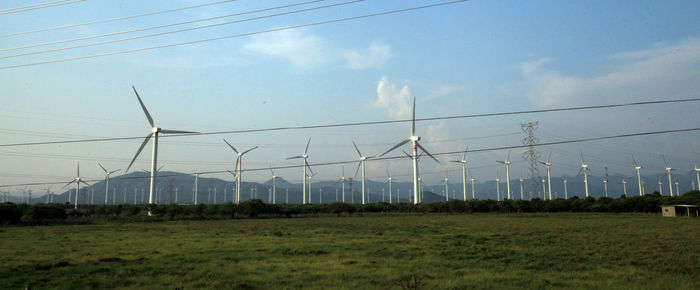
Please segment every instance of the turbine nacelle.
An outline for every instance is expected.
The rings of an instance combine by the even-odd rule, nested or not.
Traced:
[[[410,136],[409,139],[411,141],[416,142],[421,140],[421,137],[417,136]]]

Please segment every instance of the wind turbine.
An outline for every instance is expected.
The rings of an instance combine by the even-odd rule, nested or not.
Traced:
[[[445,169],[445,176],[444,180],[445,184],[445,195],[446,201],[449,201],[449,193],[448,189],[449,181],[447,174],[447,169]]]
[[[366,160],[374,157],[375,156],[363,156],[360,151],[356,145],[354,141],[353,140],[353,144],[359,156],[359,161],[355,176],[356,177],[361,166],[362,170],[361,174],[362,180],[362,204],[365,204],[366,199],[365,190],[365,162]]]
[[[469,170],[469,172],[471,185],[472,193],[472,200],[475,200],[475,183],[474,183],[476,180],[473,176]]]
[[[312,193],[311,189],[312,179],[316,174],[316,173],[311,172],[312,174],[307,177],[308,181],[308,193],[307,200],[310,205],[311,202],[311,193]]]
[[[257,146],[256,146],[245,151],[241,152],[240,152],[233,146],[224,139],[223,141],[237,154],[236,165],[234,170],[236,171],[236,188],[237,200],[240,201],[240,188],[242,164],[242,156],[247,153],[259,147]]]
[[[419,193],[418,189],[419,185],[418,178],[418,154],[417,149],[420,148],[424,152],[429,155],[432,159],[439,163],[439,161],[422,146],[417,142],[420,141],[420,137],[415,135],[415,97],[413,103],[413,107],[411,124],[410,137],[400,142],[382,154],[381,153],[380,157],[409,142],[413,143],[412,144],[413,154],[412,156],[414,184],[413,183],[414,204],[418,204],[418,197]]]
[[[669,183],[669,188],[670,196],[673,196],[673,192],[671,176],[671,171],[676,170],[672,168],[671,168],[667,162],[664,155],[662,155],[662,157],[666,166],[665,170],[667,171]]]
[[[565,197],[565,199],[568,199],[567,183],[567,181],[565,178],[563,181],[564,185]]]
[[[498,201],[500,201],[500,176],[497,170],[496,186],[497,200]]]
[[[507,191],[508,191],[507,195],[509,200],[511,199],[510,184],[509,171],[509,167],[511,163],[509,160],[509,157],[511,152],[509,149],[507,157],[505,160],[506,161],[496,161],[496,162],[504,164],[506,168],[506,175]]]
[[[662,184],[663,183],[659,180],[658,179],[659,190],[659,194],[662,195],[663,195]]]
[[[642,182],[641,179],[640,171],[643,167],[642,166],[637,164],[636,159],[635,161],[634,156],[631,157],[633,157],[634,167],[636,171],[638,179],[639,192],[640,196],[643,196]]]
[[[75,179],[68,183],[63,186],[63,188],[64,188],[71,184],[75,182],[77,187],[76,188],[76,194],[75,198],[74,209],[77,210],[78,206],[78,197],[80,186],[80,182],[89,186],[91,184],[89,184],[82,179],[81,180],[79,169],[79,164],[78,162],[77,169],[77,176]]]
[[[466,159],[466,155],[468,150],[468,146],[467,146],[463,154],[463,156],[461,160],[456,160],[451,162],[460,163],[462,166],[462,171],[463,191],[463,197],[465,202],[467,200],[466,177],[466,166],[468,161]]]
[[[608,180],[608,170],[607,166],[604,167],[605,171],[605,176],[603,181],[604,183],[605,196],[608,197],[608,186],[607,188]]]
[[[680,196],[679,189],[679,185],[678,181],[675,182],[676,190],[676,195],[679,196]]]
[[[153,119],[147,109],[135,88],[132,85],[132,88],[135,93],[148,121],[152,128],[151,132],[147,135],[131,161],[125,172],[127,172],[148,142],[153,136],[152,156],[149,193],[149,204],[153,203],[154,192],[156,187],[157,163],[158,138],[159,134],[170,134],[193,133],[197,133],[197,132],[174,130],[167,130],[155,126]],[[149,210],[149,216],[151,213]]]
[[[106,186],[105,193],[106,191],[105,198],[105,207],[108,203],[108,194],[110,175],[122,169],[118,169],[111,171],[106,170],[99,162],[98,164],[103,171],[104,171],[106,175],[105,176]]]
[[[581,154],[581,167],[579,171],[579,175],[583,171],[584,176],[584,180],[585,190],[586,197],[589,197],[588,184],[587,176],[587,172],[590,170],[587,164],[585,164],[582,153]]]
[[[699,169],[696,162],[695,165],[694,169],[696,173],[696,176],[698,188],[700,191],[700,167]]]
[[[272,176],[273,185],[272,192],[272,203],[275,204],[276,204],[276,179],[277,177],[271,167],[270,169]]]
[[[541,164],[545,165],[547,173],[547,184],[548,190],[549,200],[552,200],[551,182],[550,171],[550,167],[552,164],[550,161],[551,156],[552,152],[550,150],[550,153],[548,157],[546,162],[542,162],[540,161]],[[521,196],[522,194],[522,178],[521,180]]]
[[[520,186],[521,200],[524,200],[523,185],[523,181],[524,181],[522,177],[522,176],[519,178]]]
[[[304,163],[303,166],[302,190],[302,203],[305,204],[307,203],[306,192],[306,180],[307,176],[306,169],[308,168],[311,173],[313,174],[313,172],[310,168],[307,162],[308,154],[307,156],[308,148],[310,143],[311,137],[308,140],[304,153],[301,155],[296,156],[287,158],[288,159],[295,159],[302,158]],[[308,200],[310,203],[310,198]]]
[[[344,175],[344,167],[341,167],[342,176],[341,177],[339,180],[341,182],[342,190],[342,202],[345,203],[345,183],[346,179]]]
[[[387,176],[388,180],[389,188],[389,202],[391,205],[392,201],[392,182],[393,178],[389,175],[388,169],[386,169]],[[399,202],[400,204],[400,201]]]
[[[625,181],[624,176],[622,180],[623,186],[623,193],[626,197],[627,193],[626,186],[627,182]]]

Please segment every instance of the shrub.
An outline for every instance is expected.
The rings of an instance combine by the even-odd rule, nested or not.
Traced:
[[[333,213],[339,216],[343,213],[347,213],[349,217],[355,210],[354,207],[346,203],[340,202],[336,202],[328,205],[328,211],[329,213]]]
[[[13,224],[17,224],[20,220],[22,216],[22,212],[16,204],[7,202],[0,204],[0,224],[4,225]]]
[[[22,223],[30,225],[40,224],[44,224],[51,220],[65,219],[67,215],[65,211],[61,206],[47,205],[36,205],[34,206],[28,207],[24,214],[22,216],[20,220]]]
[[[252,199],[244,202],[240,204],[241,210],[243,214],[251,218],[254,218],[265,212],[266,207],[262,200],[258,199]]]

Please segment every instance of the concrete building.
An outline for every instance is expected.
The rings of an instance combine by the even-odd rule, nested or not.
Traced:
[[[699,213],[699,208],[695,205],[662,205],[662,215],[666,217],[698,217]]]

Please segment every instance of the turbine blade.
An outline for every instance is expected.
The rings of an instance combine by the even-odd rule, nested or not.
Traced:
[[[84,181],[80,180],[80,183],[82,183],[86,185],[90,186],[92,185]]]
[[[125,172],[129,172],[128,171],[133,164],[135,160],[139,155],[148,142],[152,136],[152,134],[150,134],[146,136],[143,142],[137,151],[130,163]]]
[[[155,127],[154,122],[152,118],[142,100],[139,95],[134,86],[132,86],[132,88],[134,91],[143,110],[148,120],[148,121],[152,128]]]
[[[360,151],[356,145],[356,144],[353,140],[353,145],[357,152],[360,158],[362,158],[362,155]]]
[[[508,162],[509,161],[510,153],[511,155],[511,150],[509,150],[508,153],[507,157],[505,161]]]
[[[222,139],[226,144],[238,154],[239,153],[236,148],[229,143],[224,139]]]
[[[107,174],[108,174],[108,171],[98,162],[99,167]]]
[[[495,161],[498,163],[505,164],[505,162],[503,161],[497,161],[499,160]]]
[[[455,160],[449,162],[459,163],[462,163],[462,161],[453,161]]]
[[[388,178],[391,178],[389,174],[388,169],[386,169],[386,173]]]
[[[402,151],[405,155],[406,156],[411,159],[413,158],[412,155],[411,155],[405,151],[402,150]]]
[[[259,147],[257,146],[256,146],[252,148],[247,150],[240,154],[243,155]]]
[[[79,164],[79,163],[78,161],[77,168],[77,177],[80,177]]]
[[[108,173],[110,174],[114,173],[121,170],[122,169],[118,169],[114,170]]]
[[[64,188],[76,181],[77,180],[72,180],[72,181],[64,185],[62,188]]]
[[[232,175],[235,176],[237,175],[233,172],[229,170],[226,171],[228,172]]]
[[[379,155],[381,157],[397,148],[409,142],[411,140],[409,139],[405,139],[394,146],[385,152]]]
[[[663,160],[667,168],[668,166],[669,168],[667,161],[668,160],[666,160],[664,155],[662,155]]]
[[[161,169],[166,165],[162,165],[157,169],[156,173],[161,171]]]
[[[313,171],[310,166],[306,160],[305,158],[304,161],[304,162],[307,169],[314,175],[315,175]]]
[[[358,173],[362,162],[358,162],[358,164],[355,175],[354,174],[354,178],[357,178]]]
[[[586,164],[584,162],[584,160],[582,152],[581,153],[581,160],[582,164]]]
[[[633,161],[636,168],[638,166],[635,157],[634,159],[634,155],[632,155]]]
[[[466,156],[468,151],[468,146],[466,146],[465,152],[464,152],[462,160],[466,160]]]
[[[289,161],[289,159],[293,159],[304,158],[302,156],[298,155],[299,156],[295,156],[287,158]]]
[[[577,175],[578,177],[580,175],[583,169],[583,167],[581,167],[578,172]]]
[[[434,160],[438,163],[440,163],[433,155],[426,150],[423,146],[418,143],[416,143],[417,147],[418,147],[425,153]]]
[[[414,96],[413,105],[412,117],[411,126],[411,136],[414,136],[415,134],[415,105],[416,99]]]
[[[551,150],[547,159],[547,163],[550,163],[550,159],[552,154]]]
[[[189,131],[175,130],[161,129],[160,133],[166,134],[170,134],[187,133],[191,133],[195,134],[200,132]]]
[[[305,147],[304,155],[307,155],[308,150],[311,138],[310,136],[307,142],[306,149]]]

